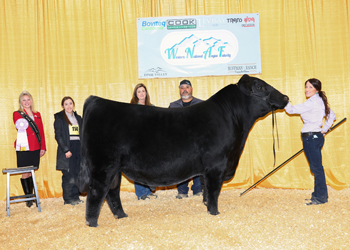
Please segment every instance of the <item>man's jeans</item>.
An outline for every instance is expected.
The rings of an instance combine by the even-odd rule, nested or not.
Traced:
[[[191,188],[192,192],[193,190],[193,195],[198,194],[196,193],[202,192],[202,187],[200,179],[198,176],[193,178],[193,184]],[[186,181],[177,185],[178,193],[181,194],[188,194],[188,190],[189,190],[188,186],[189,180]]]
[[[138,197],[139,200],[143,195],[149,196],[147,195],[151,194],[151,192],[150,188],[147,186],[142,185],[135,182],[134,184],[136,196]]]

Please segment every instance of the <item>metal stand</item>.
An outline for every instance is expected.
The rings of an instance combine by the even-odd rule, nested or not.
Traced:
[[[10,204],[13,203],[26,201],[35,200],[38,208],[38,211],[41,212],[40,200],[39,199],[37,187],[36,183],[34,170],[38,169],[38,167],[28,166],[30,167],[14,168],[6,168],[2,170],[2,172],[7,174],[7,183],[6,208],[8,218],[10,215]],[[29,173],[27,172],[31,172],[31,177],[33,181],[34,190],[34,194],[30,194],[18,196],[10,196],[10,175],[14,174],[18,174]],[[25,198],[23,199],[18,199],[20,198]]]

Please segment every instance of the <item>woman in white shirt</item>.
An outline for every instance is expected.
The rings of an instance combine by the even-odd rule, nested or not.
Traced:
[[[308,100],[301,104],[292,106],[289,102],[285,108],[285,109],[288,114],[300,114],[304,124],[303,128],[301,130],[301,136],[302,138],[304,151],[309,163],[311,172],[314,174],[315,181],[314,182],[314,191],[310,200],[306,205],[316,205],[328,202],[328,194],[324,170],[322,163],[322,158],[321,149],[324,144],[324,138],[325,134],[331,126],[336,118],[334,113],[330,108],[324,91],[321,91],[321,82],[317,79],[313,78],[305,81],[305,93]],[[326,121],[323,126],[323,118],[326,117]]]

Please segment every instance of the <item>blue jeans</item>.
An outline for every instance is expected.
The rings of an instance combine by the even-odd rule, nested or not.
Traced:
[[[315,200],[321,203],[326,203],[328,200],[328,193],[325,176],[324,169],[322,165],[322,160],[321,149],[324,144],[324,135],[320,133],[316,135],[311,135],[307,137],[302,137],[303,142],[303,146],[305,154],[309,163],[311,172],[314,174],[314,191],[311,198],[313,200]]]
[[[200,180],[200,176],[199,178],[198,176],[193,178],[193,184],[191,188],[192,192],[193,190],[193,195],[198,194],[196,193],[202,192],[202,186]],[[189,180],[186,181],[177,185],[178,193],[181,194],[188,194],[189,189],[188,186]]]
[[[142,185],[135,182],[134,184],[135,188],[135,191],[136,195],[138,198],[139,199],[144,195],[149,196],[147,195],[151,194],[151,192],[150,188],[147,186]]]

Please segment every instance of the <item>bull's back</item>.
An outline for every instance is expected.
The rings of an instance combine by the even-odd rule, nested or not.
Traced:
[[[209,151],[219,143],[222,143],[224,136],[218,129],[218,124],[220,120],[216,112],[211,111],[207,106],[211,104],[205,102],[185,108],[175,108],[173,109],[139,105],[134,105],[112,101],[97,97],[91,96],[87,100],[84,106],[84,121],[83,125],[84,141],[85,145],[89,151],[87,155],[93,162],[100,163],[106,159],[111,162],[119,159],[122,167],[139,166],[147,166],[147,169],[157,169],[161,171],[165,165],[178,166],[181,170],[180,166],[186,166],[191,173],[192,166],[196,169],[200,156]]]
[[[140,105],[135,105],[108,100],[94,96],[90,96],[86,101],[84,105],[84,114],[83,129],[84,137],[89,139],[89,144],[99,144],[106,149],[106,143],[115,149],[123,151],[132,150],[142,152],[148,152],[147,148],[152,144],[159,148],[166,148],[177,152],[177,148],[186,148],[190,145],[194,146],[198,153],[199,147],[203,148],[206,144],[212,144],[219,139],[221,141],[233,131],[227,117],[232,116],[232,113],[223,113],[220,107],[215,106],[212,102],[207,101],[185,108],[163,108]]]

